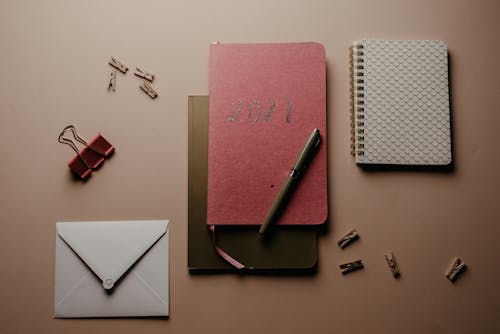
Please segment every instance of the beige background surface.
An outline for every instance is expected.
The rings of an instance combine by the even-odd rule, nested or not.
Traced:
[[[0,9],[0,333],[409,333],[500,333],[500,285],[499,236],[500,94],[498,60],[500,56],[500,1],[71,1],[26,1],[1,0]],[[319,272],[311,277],[234,276],[230,275],[189,276],[187,268],[187,95],[208,93],[208,44],[217,40],[227,42],[318,41],[325,45],[328,62],[328,94],[330,223],[329,232],[320,239]],[[443,39],[449,46],[456,171],[452,173],[416,172],[366,172],[355,166],[349,154],[348,71],[348,47],[352,40],[363,37],[393,39]],[[54,227],[57,220],[144,219],[149,218],[171,218],[171,316],[169,320],[142,319],[52,320],[54,279]],[[85,184],[73,181],[65,164],[73,153],[55,140],[62,127],[73,122],[87,139],[100,130],[118,149],[114,157]],[[132,74],[118,75],[116,94],[107,92],[108,60],[112,54],[132,68],[137,65],[158,75],[154,85],[161,97],[153,102],[138,89],[139,82]],[[452,286],[443,275],[453,256],[461,256],[471,268]],[[397,254],[403,277],[394,281],[382,257],[389,248]],[[336,240],[353,226],[359,229],[362,239],[343,251],[337,247]],[[343,277],[337,264],[362,257],[366,269]]]

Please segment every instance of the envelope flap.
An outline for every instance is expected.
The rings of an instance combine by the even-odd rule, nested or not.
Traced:
[[[102,280],[105,289],[111,289],[117,280],[142,256],[168,231],[168,220],[150,220],[146,221],[71,222],[57,222],[57,233],[92,271]]]

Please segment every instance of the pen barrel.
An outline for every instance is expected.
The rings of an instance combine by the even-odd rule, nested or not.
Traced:
[[[293,191],[293,187],[296,182],[302,175],[307,166],[317,150],[321,142],[321,137],[318,129],[315,127],[307,139],[301,151],[300,151],[289,175],[282,186],[262,224],[259,230],[259,234],[264,234],[271,223],[278,219],[281,212],[287,203],[290,196]]]
[[[296,177],[289,175],[282,186],[272,205],[265,218],[259,230],[260,235],[261,234],[265,233],[274,220],[278,219],[279,216],[287,201],[295,182]]]

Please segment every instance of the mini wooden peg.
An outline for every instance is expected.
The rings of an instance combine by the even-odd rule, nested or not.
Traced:
[[[127,67],[120,62],[116,59],[113,57],[111,57],[111,61],[109,61],[109,65],[117,69],[121,72],[125,74],[128,70],[128,67]]]
[[[385,254],[384,256],[387,263],[391,271],[394,278],[398,278],[401,274],[400,273],[399,267],[392,252],[393,251],[389,251],[389,254]]]
[[[144,71],[136,67],[136,71],[133,73],[137,76],[149,81],[149,82],[153,82],[155,76],[154,75],[154,74]]]
[[[115,92],[116,82],[116,71],[114,68],[111,72],[109,79],[108,88],[108,90],[113,90],[111,91]]]
[[[446,277],[452,282],[454,282],[459,275],[465,270],[466,266],[466,265],[460,258],[456,257],[455,257],[450,267],[446,273]]]
[[[354,229],[349,232],[341,239],[338,242],[339,247],[342,248],[346,247],[349,244],[359,238],[359,234],[356,229]]]
[[[143,81],[143,83],[140,87],[143,91],[153,99],[155,99],[158,95],[158,93],[154,90],[153,89],[146,81]]]
[[[350,272],[355,271],[364,267],[361,260],[357,260],[357,261],[350,262],[339,265],[342,274],[346,274]]]

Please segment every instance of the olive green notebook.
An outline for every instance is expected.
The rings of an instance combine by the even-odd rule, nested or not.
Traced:
[[[214,247],[213,236],[206,222],[206,214],[208,143],[208,96],[189,96],[188,101],[189,106],[188,123],[188,269],[192,272],[202,272],[239,271],[219,256]],[[218,246],[235,259],[256,271],[275,271],[310,272],[316,268],[318,254],[317,249],[317,231],[308,227],[277,227],[264,240],[258,233],[259,226],[237,226],[233,227],[217,227],[216,234],[216,242]]]

